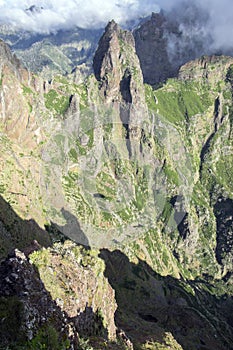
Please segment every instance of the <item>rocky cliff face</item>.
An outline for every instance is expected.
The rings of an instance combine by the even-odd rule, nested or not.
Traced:
[[[185,64],[179,69],[178,78],[182,80],[199,80],[208,82],[213,85],[226,80],[227,71],[233,62],[233,58],[226,56],[219,56],[213,55],[211,56],[203,56],[195,60],[189,62]]]
[[[230,349],[232,342],[232,325],[229,311],[232,306],[232,189],[232,102],[233,58],[221,56],[203,57],[187,64],[180,69],[178,78],[170,79],[157,90],[144,84],[132,34],[119,28],[115,22],[110,22],[102,36],[94,61],[94,73],[79,85],[70,77],[59,76],[46,83],[18,67],[8,49],[4,47],[0,92],[1,96],[1,182],[2,208],[1,225],[2,259],[13,248],[24,249],[32,239],[37,239],[41,245],[51,244],[51,248],[33,253],[30,260],[37,268],[44,284],[40,291],[47,290],[56,306],[56,312],[64,312],[78,332],[102,349],[104,344],[110,347],[144,349],[163,344],[173,349],[194,349],[199,348]],[[53,241],[64,241],[67,236],[75,242],[92,249],[87,250],[72,243],[59,244]],[[118,326],[123,346],[109,340],[115,335]],[[40,226],[29,230],[33,218]],[[23,260],[23,266],[30,271],[28,261]],[[34,336],[39,328],[36,322]],[[34,273],[32,279],[38,279]]]
[[[48,79],[59,73],[62,74],[70,73],[79,65],[84,77],[91,71],[91,67],[93,56],[97,46],[98,41],[102,33],[102,29],[90,29],[74,28],[71,30],[60,30],[56,33],[48,34],[35,34],[25,31],[16,30],[9,26],[0,25],[0,38],[6,42],[16,54],[17,56],[30,71],[39,73]]]
[[[44,335],[46,338],[46,332],[50,326],[51,334],[48,336],[52,336],[52,331],[57,337],[57,346],[59,337],[60,342],[63,336],[68,340],[69,335],[68,328],[68,323],[64,322],[64,316],[59,308],[51,298],[49,292],[45,289],[43,284],[40,279],[39,274],[33,266],[29,262],[23,252],[15,250],[8,259],[1,263],[0,269],[1,279],[1,291],[0,295],[1,315],[1,347],[13,346],[14,342],[18,346],[32,340],[39,331],[44,329]]]
[[[110,103],[119,115],[126,132],[126,137],[128,140],[128,145],[129,155],[138,154],[139,150],[138,147],[140,142],[141,134],[142,124],[145,119],[146,110],[145,105],[145,100],[142,75],[138,58],[136,54],[133,35],[128,31],[124,31],[113,21],[108,24],[103,35],[100,40],[98,48],[94,57],[93,66],[96,78],[100,83],[100,89],[107,104]]]
[[[157,13],[152,15],[151,19],[142,24],[139,28],[134,31],[134,35],[136,46],[136,51],[139,58],[141,67],[143,74],[144,82],[152,85],[163,81],[170,77],[174,76],[175,72],[172,64],[169,60],[167,49],[167,40],[165,36],[165,32],[167,24],[167,20],[162,13],[159,14]]]
[[[24,69],[20,62],[11,52],[9,48],[5,43],[1,42],[0,45],[0,52],[1,56],[0,63],[1,85],[2,86],[1,93],[1,123],[8,135],[20,143],[33,143],[33,137],[38,126],[35,119],[35,113],[31,113],[33,101],[32,91],[29,86],[36,89],[39,82],[33,77],[32,77],[28,71]]]
[[[208,21],[208,14],[194,3],[184,1],[170,9],[168,12],[164,11],[152,15],[150,19],[146,21],[133,32],[136,44],[136,49],[140,62],[144,78],[144,82],[153,85],[157,84],[169,78],[176,76],[180,67],[186,63],[199,57],[205,55],[210,55],[217,52],[211,47],[212,40],[211,36],[205,30],[205,26]],[[224,49],[218,52],[224,53]]]
[[[96,337],[96,347],[98,342],[98,337],[107,344],[108,339],[116,340],[116,327],[114,321],[114,314],[116,307],[114,292],[104,275],[104,262],[92,253],[86,252],[72,243],[67,241],[64,245],[58,244],[51,250],[36,251],[31,254],[30,261],[23,253],[16,249],[0,266],[1,283],[0,302],[0,313],[2,322],[1,329],[1,346],[20,347],[20,346],[35,349],[45,345],[47,349],[80,349],[82,342],[81,338]]]
[[[77,246],[71,242],[67,241],[63,244],[55,244],[52,249],[42,251],[33,253],[30,258],[40,272],[40,276],[45,285],[46,289],[50,292],[52,298],[67,316],[72,319],[79,333],[83,336],[89,336],[94,335],[96,330],[96,335],[104,334],[107,338],[115,340],[116,336],[116,327],[114,321],[114,314],[117,307],[115,300],[115,295],[113,290],[104,276],[104,271],[105,267],[103,261],[98,256],[98,251],[89,251]],[[98,318],[99,314],[99,324],[94,320]],[[46,268],[50,265],[50,271]],[[64,269],[60,268],[64,265]]]

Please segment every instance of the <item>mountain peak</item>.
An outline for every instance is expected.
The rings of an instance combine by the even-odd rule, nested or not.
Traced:
[[[217,55],[213,55],[211,56],[203,56],[197,59],[191,61],[183,65],[179,70],[178,78],[181,80],[198,80],[203,79],[206,81],[210,82],[214,85],[219,81],[223,81],[225,80],[228,68],[233,64],[233,58],[229,56]]]
[[[13,54],[12,53],[10,48],[4,41],[0,39],[0,66],[1,66],[6,63],[9,64],[10,64],[16,68],[17,69],[21,67],[21,64],[17,57]]]
[[[33,5],[31,6],[24,11],[28,14],[34,14],[41,13],[44,8],[43,7],[39,7],[35,5]]]
[[[98,48],[94,57],[93,62],[93,66],[95,75],[97,80],[101,82],[101,87],[103,88],[105,96],[110,95],[114,98],[113,95],[119,92],[120,82],[125,73],[126,68],[129,69],[133,65],[137,65],[138,70],[140,70],[139,63],[135,51],[135,47],[133,35],[128,31],[122,30],[118,24],[114,21],[109,22],[99,42]],[[126,52],[130,47],[130,55]]]
[[[120,26],[116,23],[114,19],[113,19],[110,21],[109,22],[106,27],[105,32],[114,31],[118,31],[120,30]]]
[[[166,19],[162,13],[152,13],[150,20],[146,21],[138,28],[134,32],[134,36],[136,45],[136,49],[140,62],[144,78],[144,82],[152,85],[162,81],[166,80],[166,78],[174,75],[169,58],[167,50],[167,40],[165,35],[167,23]]]
[[[122,29],[113,21],[107,25],[104,33],[99,42],[98,48],[94,57],[93,63],[94,71],[96,78],[100,83],[100,88],[101,94],[107,103],[114,103],[116,109],[118,109],[121,121],[126,129],[126,131],[129,141],[129,155],[135,154],[139,151],[138,148],[141,132],[140,125],[145,114],[145,99],[142,74],[140,66],[139,60],[136,54],[134,38],[131,32]]]

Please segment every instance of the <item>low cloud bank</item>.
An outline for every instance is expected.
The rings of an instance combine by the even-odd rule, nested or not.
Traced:
[[[193,42],[193,50],[200,42],[206,53],[211,53],[218,50],[224,53],[233,48],[233,4],[232,0],[195,0],[191,1],[185,0],[104,0],[89,0],[85,1],[81,0],[17,0],[0,0],[0,24],[7,24],[22,30],[45,34],[58,31],[60,29],[70,29],[75,26],[86,28],[103,28],[109,20],[113,19],[123,26],[132,21],[149,15],[153,12],[159,12],[161,8],[165,9],[179,24],[180,35],[171,35],[169,38],[170,52],[176,47],[181,48],[189,43]]]

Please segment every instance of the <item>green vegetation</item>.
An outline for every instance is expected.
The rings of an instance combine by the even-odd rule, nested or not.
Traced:
[[[172,165],[170,165],[166,163],[163,168],[164,173],[166,176],[169,182],[175,185],[175,186],[179,186],[180,182],[180,180],[178,174],[171,166]]]
[[[1,322],[0,333],[0,338],[3,343],[6,342],[13,343],[17,341],[21,340],[22,334],[21,335],[20,330],[22,319],[22,314],[23,308],[22,304],[18,298],[17,296],[11,296],[7,297],[0,297],[0,318]]]
[[[27,350],[64,350],[69,349],[70,345],[70,343],[68,339],[64,340],[65,339],[61,340],[59,332],[50,324],[47,324],[42,327],[41,328],[36,335],[32,340],[27,342],[26,347],[27,345]]]
[[[228,69],[226,77],[226,81],[233,85],[233,63]]]
[[[56,75],[53,81],[55,83],[60,83],[62,85],[69,85],[69,82],[65,76],[61,75]]]
[[[26,85],[22,85],[23,90],[23,94],[25,95],[29,94],[33,94],[33,90],[27,86]]]
[[[85,110],[88,106],[88,94],[87,85],[84,83],[77,86],[77,91],[80,98],[80,109],[81,111]]]
[[[57,272],[52,269],[48,269],[48,267],[51,263],[52,256],[49,251],[44,249],[44,250],[36,252],[33,253],[30,258],[32,262],[38,269],[40,273],[41,278],[44,284],[46,289],[50,292],[53,299],[54,301],[56,298],[65,299],[66,295],[69,294],[69,287],[66,288],[65,280],[62,279],[66,277],[64,276],[57,276]]]
[[[73,148],[71,150],[70,148],[69,154],[69,158],[74,162],[76,162],[78,158],[78,154],[76,150]]]
[[[225,89],[224,91],[223,89],[223,96],[225,100],[231,100],[232,94],[230,90],[229,89]]]
[[[216,168],[215,172],[216,178],[216,182],[220,183],[226,189],[227,189],[229,194],[231,193],[233,184],[232,180],[233,168],[233,156],[231,155],[224,155],[216,164]]]
[[[103,276],[105,265],[103,261],[98,256],[100,252],[96,249],[87,249],[68,240],[63,243],[55,243],[52,249],[42,249],[42,250],[33,252],[30,256],[30,260],[38,269],[42,280],[45,285],[46,289],[50,292],[53,299],[60,298],[65,301],[68,294],[74,295],[74,292],[69,287],[69,285],[66,280],[69,279],[69,274],[73,273],[75,266],[80,266],[87,269],[91,268],[94,273],[98,276]],[[59,271],[56,265],[58,261],[67,268]],[[48,265],[51,268],[48,270]]]
[[[4,184],[0,184],[0,192],[1,194],[5,193],[6,189],[6,185]]]
[[[113,129],[113,125],[112,123],[107,121],[103,126],[104,131],[105,135],[105,137],[107,140],[110,136]]]
[[[56,90],[52,89],[48,92],[48,93],[44,95],[45,99],[45,107],[51,110],[55,110],[59,115],[63,115],[67,110],[69,106],[69,97],[65,95],[59,94]]]
[[[115,199],[116,195],[116,183],[113,177],[109,174],[105,172],[99,172],[96,178],[97,184],[96,186],[98,193],[105,197],[105,199],[110,200],[111,200]]]
[[[164,224],[167,224],[172,214],[174,214],[174,211],[172,206],[169,200],[170,199],[167,199],[164,205],[164,207],[161,215],[161,219]]]
[[[193,116],[197,114],[202,114],[211,106],[212,102],[210,97],[209,88],[204,84],[198,84],[193,82],[185,81],[178,81],[174,79],[169,79],[166,85],[163,86],[163,87],[153,91],[151,87],[147,85],[145,87],[146,96],[146,100],[149,110],[162,115],[169,121],[175,124],[183,122]]]
[[[81,178],[79,173],[72,171],[74,172],[69,171],[67,175],[63,176],[62,183],[63,188],[67,199],[70,204],[74,207],[75,212],[78,216],[81,221],[86,222],[92,218],[93,218],[93,208],[92,203],[90,200],[89,203],[85,197],[89,198],[88,194],[86,193],[84,198],[84,195],[81,190],[80,187],[77,182],[80,180],[80,181],[84,181],[86,180]]]
[[[5,76],[1,75],[0,80],[0,87],[2,87],[3,77]]]
[[[38,115],[48,115],[50,122],[44,126],[39,125],[43,141],[38,140],[39,146],[22,145],[4,136],[5,128],[3,124],[1,138],[2,160],[0,192],[8,202],[22,213],[21,204],[26,208],[24,217],[34,217],[33,206],[38,212],[35,217],[46,216],[63,228],[68,224],[59,209],[47,202],[56,203],[56,195],[59,190],[65,207],[81,224],[81,228],[92,227],[90,235],[96,239],[95,244],[102,244],[105,237],[111,247],[121,250],[130,258],[129,271],[121,264],[117,265],[113,258],[109,268],[98,256],[100,252],[92,249],[86,250],[71,242],[57,243],[51,248],[34,252],[30,257],[31,261],[38,269],[42,280],[52,299],[61,300],[65,306],[73,307],[72,302],[79,300],[82,293],[77,288],[80,282],[77,277],[91,275],[96,282],[97,293],[93,293],[94,288],[88,288],[90,306],[94,297],[98,302],[102,302],[104,288],[109,288],[103,276],[120,266],[111,283],[117,281],[116,296],[136,304],[146,297],[151,303],[153,291],[161,293],[161,298],[169,297],[169,301],[181,295],[186,301],[195,296],[195,278],[213,282],[213,286],[206,284],[200,288],[201,292],[221,296],[230,291],[230,280],[225,284],[221,277],[231,269],[231,263],[220,266],[216,260],[216,218],[213,208],[220,194],[232,199],[233,158],[232,153],[232,128],[227,117],[230,111],[230,121],[233,117],[231,84],[233,84],[233,65],[228,69],[226,82],[223,77],[213,86],[200,77],[199,82],[170,79],[157,89],[145,85],[146,101],[149,111],[149,119],[146,112],[141,130],[140,147],[139,154],[141,159],[134,159],[130,155],[124,138],[127,133],[118,116],[118,107],[99,106],[98,85],[91,77],[84,84],[76,85],[64,76],[56,77],[51,84],[52,89],[44,96],[46,109],[37,96],[28,86],[22,86],[23,99],[32,113],[32,97],[37,101]],[[20,325],[22,305],[16,297],[0,298],[1,336],[10,336],[13,342],[16,333],[20,334]],[[46,349],[62,350],[68,347],[68,342],[62,340],[55,324],[51,321],[38,330],[33,339],[27,343],[27,350]],[[1,254],[6,255],[8,248],[6,239],[24,245],[24,231],[29,241],[34,238],[25,230],[16,230],[18,222],[14,217],[5,224],[7,231],[1,240]],[[160,342],[149,339],[134,349],[181,349],[172,337],[165,333]],[[77,119],[77,127],[65,129],[67,123],[53,117],[65,114],[69,106],[69,99],[74,95],[74,105],[78,103],[81,112]],[[175,220],[177,212],[183,214],[183,205],[178,203],[175,210],[171,200],[181,192],[184,197],[185,209],[188,213],[184,236]],[[94,339],[80,341],[80,349],[108,348],[107,341]],[[217,95],[222,103],[223,116],[219,115],[219,126],[215,128],[214,104]],[[41,188],[46,196],[42,206],[37,180],[48,184],[51,178],[55,182],[54,188]],[[55,236],[51,228],[54,241],[66,240],[62,234]],[[136,80],[138,72],[131,64],[130,72]],[[121,47],[122,54],[128,54],[128,47]],[[217,73],[218,68],[213,65],[209,69]],[[183,151],[187,156],[184,160],[179,156]],[[125,60],[123,65],[125,69],[130,62]],[[47,144],[46,135],[51,138],[51,143]],[[231,253],[223,256],[230,261]],[[171,289],[165,286],[173,281]],[[169,131],[178,129],[177,135]],[[89,106],[97,106],[97,112]],[[32,136],[28,133],[26,143]],[[13,184],[17,184],[15,193]],[[140,329],[139,323],[135,329]]]
[[[75,143],[78,149],[78,154],[82,156],[86,155],[89,150],[93,147],[94,139],[94,129],[92,128],[88,129],[86,130],[88,131],[84,131],[82,135]],[[81,144],[81,139],[82,137],[86,137],[87,139],[87,144]]]
[[[176,350],[181,350],[183,349],[177,342],[173,336],[170,332],[166,332],[164,336],[164,338],[163,342],[160,343],[152,339],[148,341],[144,344],[143,345],[139,345],[139,344],[135,346],[135,350],[165,350],[169,349]]]

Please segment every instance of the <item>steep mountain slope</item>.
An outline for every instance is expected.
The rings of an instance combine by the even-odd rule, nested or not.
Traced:
[[[232,104],[233,58],[222,56],[203,57],[183,65],[177,78],[169,80],[157,90],[144,83],[132,33],[122,30],[113,20],[106,28],[94,57],[94,74],[77,86],[74,77],[58,76],[48,83],[26,71],[2,41],[0,45],[1,84],[0,88],[1,128],[1,216],[1,258],[5,258],[12,248],[26,249],[34,238],[44,247],[66,237],[87,248],[78,248],[74,243],[56,244],[50,248],[33,253],[31,261],[37,268],[45,288],[56,302],[58,315],[63,310],[70,318],[78,316],[71,311],[77,306],[85,312],[85,303],[96,312],[100,307],[104,328],[113,331],[115,326],[123,330],[124,347],[138,349],[160,348],[185,349],[231,349],[233,336],[231,318],[232,298],[232,219],[233,215],[232,196]],[[112,301],[102,310],[102,301],[107,297]],[[83,327],[77,321],[76,332],[81,334]],[[118,309],[113,321],[113,314],[116,307],[113,288]],[[8,292],[1,294],[4,304]],[[78,300],[77,293],[83,294],[82,301]],[[7,278],[7,271],[3,269],[2,277]],[[92,288],[80,286],[83,281]],[[96,336],[107,338],[104,332]],[[33,230],[28,228],[34,219]],[[97,299],[92,297],[98,288]],[[37,323],[33,335],[39,330]],[[119,346],[109,342],[107,346]]]
[[[169,59],[167,48],[167,39],[164,34],[166,30],[167,20],[165,16],[161,12],[160,14],[152,14],[151,19],[142,24],[139,28],[135,29],[134,34],[135,41],[137,53],[139,57],[145,83],[152,84],[152,85],[163,81],[167,78],[175,75],[174,69]],[[179,65],[178,62],[176,69]]]
[[[55,33],[45,34],[39,34],[13,29],[9,26],[1,26],[0,27],[0,38],[6,42],[17,55],[17,56],[24,64],[27,69],[41,74],[48,79],[57,74],[63,74],[70,73],[76,66],[80,66],[80,72],[84,71],[86,76],[91,69],[92,59],[97,46],[98,41],[103,30],[101,29],[89,29],[75,28],[71,30],[60,30]]]
[[[209,13],[203,11],[201,7],[194,2],[182,1],[168,11],[160,11],[160,13],[153,13],[151,17],[140,26],[133,31],[136,45],[136,50],[139,57],[144,78],[144,82],[152,85],[157,84],[171,77],[177,76],[179,68],[187,62],[203,55],[212,55],[217,52],[228,53],[230,52],[223,49],[218,51],[211,46],[213,39],[205,26],[208,21]]]

